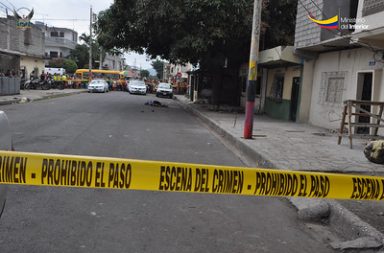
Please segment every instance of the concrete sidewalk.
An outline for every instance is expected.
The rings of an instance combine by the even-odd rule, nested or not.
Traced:
[[[82,93],[82,92],[86,92],[88,90],[80,89],[65,89],[61,90],[55,89],[52,89],[48,90],[21,90],[19,95],[0,96],[0,105],[4,105],[18,103],[24,103],[41,100],[46,99],[59,97]]]
[[[243,140],[244,113],[230,112],[229,106],[220,111],[211,110],[211,105],[191,103],[185,96],[177,95],[176,97],[182,106],[196,115],[213,130],[236,148],[238,152],[251,160],[253,164],[246,164],[250,166],[259,166],[300,171],[311,171],[379,175],[384,176],[384,166],[375,164],[368,161],[363,154],[363,148],[368,141],[364,140],[354,139],[354,148],[350,150],[348,138],[343,139],[342,145],[337,145],[337,134],[324,129],[304,124],[275,120],[265,116],[255,115],[254,119],[253,140]],[[382,244],[384,240],[384,203],[369,201],[333,201],[298,199],[291,199],[292,204],[296,206],[299,212],[309,206],[315,211],[326,204],[329,208],[330,213],[328,219],[331,225],[349,238],[354,239],[364,236],[373,237]]]

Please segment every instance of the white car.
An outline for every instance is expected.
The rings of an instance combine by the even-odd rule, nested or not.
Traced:
[[[89,93],[94,92],[102,92],[104,93],[109,91],[109,87],[107,82],[105,80],[101,79],[95,79],[90,82],[88,86],[88,91]]]
[[[159,84],[156,91],[156,97],[166,97],[173,98],[173,90],[171,84],[167,83],[159,83]]]
[[[128,85],[128,92],[131,94],[139,94],[146,95],[147,89],[147,88],[144,81],[138,80],[131,80]]]

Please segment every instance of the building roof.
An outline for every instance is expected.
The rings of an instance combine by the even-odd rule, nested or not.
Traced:
[[[27,54],[16,51],[5,49],[0,48],[0,53],[3,53],[11,55],[23,56],[27,56],[25,55]]]
[[[279,46],[274,48],[266,50],[260,52],[259,56],[258,65],[265,67],[287,66],[288,65],[297,65],[301,64],[301,60],[294,52],[294,47],[292,46]]]
[[[72,29],[62,27],[48,26],[45,24],[41,22],[35,22],[35,25],[41,29],[42,30],[43,30],[47,27],[50,30],[67,31],[76,33],[78,32]]]
[[[362,42],[367,44],[376,49],[384,49],[384,27],[380,27],[378,28],[359,32],[352,35],[354,40],[356,40],[356,43]]]

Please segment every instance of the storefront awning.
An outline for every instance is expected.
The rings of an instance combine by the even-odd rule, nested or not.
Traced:
[[[351,35],[347,35],[343,36],[338,36],[334,38],[323,41],[319,43],[308,46],[302,47],[298,47],[295,49],[299,51],[304,51],[318,53],[330,51],[342,50],[343,49],[354,48],[358,47],[358,46],[352,43]]]
[[[301,61],[299,57],[298,56],[294,54],[294,47],[292,46],[279,46],[274,48],[266,50],[260,52],[259,57],[258,65],[262,67],[268,68],[269,67],[283,66],[296,65],[300,65]]]
[[[365,31],[360,32],[353,34],[352,38],[358,45],[360,41],[360,43],[369,45],[371,47],[376,49],[383,50],[384,48],[384,28],[381,27],[376,29]]]
[[[8,54],[9,55],[22,56],[26,56],[26,54],[18,52],[19,51],[15,51],[6,49],[1,49],[0,47],[0,53]]]

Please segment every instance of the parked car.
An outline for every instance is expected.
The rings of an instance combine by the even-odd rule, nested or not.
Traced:
[[[88,92],[102,92],[104,93],[109,91],[109,86],[107,82],[105,80],[101,79],[95,79],[90,82],[88,86]]]
[[[165,83],[159,83],[159,84],[156,91],[156,97],[166,97],[173,98],[173,90],[171,84]]]
[[[138,80],[131,80],[128,85],[128,92],[131,94],[139,94],[146,95],[147,91],[147,88],[144,81]]]
[[[0,150],[4,150],[8,151],[13,150],[12,139],[11,129],[10,128],[6,114],[2,111],[0,111],[0,130],[1,128],[0,135]],[[7,186],[5,185],[0,185],[0,217],[4,209],[6,200]]]

